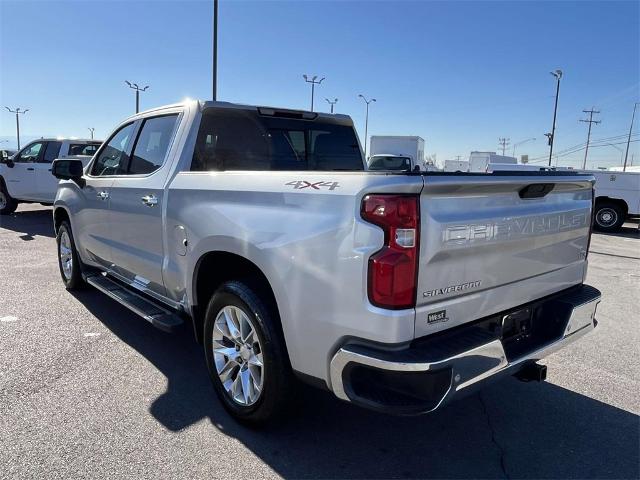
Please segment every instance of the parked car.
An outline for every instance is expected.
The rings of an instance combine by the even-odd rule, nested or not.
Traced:
[[[48,204],[52,204],[56,194],[58,181],[51,173],[51,164],[55,158],[66,158],[73,156],[87,163],[100,145],[102,141],[77,139],[47,139],[43,138],[29,143],[16,154],[0,164],[0,215],[13,213],[20,202],[38,202]]]
[[[380,411],[402,414],[428,413],[502,375],[516,375],[525,380],[543,380],[546,370],[535,361],[590,332],[596,325],[595,314],[601,293],[585,284],[590,233],[594,176],[568,172],[470,175],[439,172],[417,174],[367,171],[351,119],[347,116],[213,102],[190,102],[150,110],[128,118],[116,128],[86,167],[75,159],[56,160],[52,171],[61,180],[53,210],[61,278],[68,290],[90,284],[164,331],[172,332],[188,321],[201,345],[213,386],[224,407],[239,420],[254,423],[270,420],[286,407],[296,377],[333,392],[340,399]]]

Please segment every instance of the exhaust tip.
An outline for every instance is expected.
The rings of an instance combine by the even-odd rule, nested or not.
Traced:
[[[528,382],[532,381],[536,381],[540,382],[546,380],[547,376],[547,366],[536,363],[530,363],[525,366],[517,373],[514,375],[521,381]]]

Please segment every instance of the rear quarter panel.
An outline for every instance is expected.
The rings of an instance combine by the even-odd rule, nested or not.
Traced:
[[[360,172],[182,172],[175,177],[168,192],[167,211],[167,233],[183,226],[188,240],[188,251],[182,256],[179,241],[168,242],[168,264],[164,274],[168,294],[178,301],[185,299],[191,306],[197,301],[205,304],[209,299],[195,299],[192,274],[199,259],[209,251],[223,251],[240,255],[258,266],[270,282],[275,295],[292,364],[295,370],[323,379],[328,379],[328,363],[338,343],[351,336],[387,343],[408,342],[414,337],[415,309],[390,312],[369,305],[366,289],[367,259],[383,244],[383,233],[379,228],[362,221],[359,214],[361,199],[368,192],[419,193],[423,184],[422,178]]]

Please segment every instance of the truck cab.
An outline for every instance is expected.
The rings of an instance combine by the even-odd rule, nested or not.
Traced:
[[[78,139],[42,138],[29,143],[14,155],[5,159],[0,162],[0,214],[7,214],[12,213],[20,202],[38,202],[48,204],[53,203],[56,193],[58,181],[51,173],[51,166],[54,159],[61,158],[67,158],[74,157],[82,160],[87,164],[102,142],[98,140]]]

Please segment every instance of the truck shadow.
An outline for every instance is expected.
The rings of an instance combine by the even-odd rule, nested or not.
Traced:
[[[13,231],[19,234],[19,238],[26,241],[33,240],[35,236],[39,236],[54,237],[54,231],[52,213],[52,209],[47,207],[41,207],[43,209],[18,211],[10,215],[4,215],[0,216],[0,228],[6,230]]]
[[[300,385],[296,404],[290,408],[282,422],[263,430],[253,430],[235,423],[218,403],[209,380],[200,345],[195,344],[190,326],[175,335],[164,334],[97,291],[89,290],[75,293],[76,298],[112,332],[142,355],[167,377],[167,390],[150,406],[150,414],[168,430],[178,432],[203,419],[208,419],[220,432],[241,442],[280,476],[300,478],[636,478],[640,475],[638,457],[640,445],[639,416],[549,383],[526,385],[511,378],[488,387],[481,393],[465,398],[432,415],[408,418],[391,417],[366,411],[337,400],[329,393]],[[211,445],[202,458],[220,453],[220,446]]]

